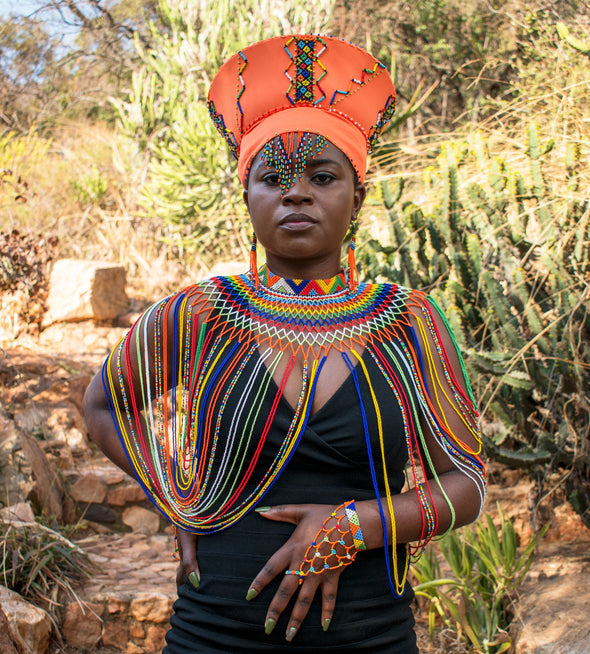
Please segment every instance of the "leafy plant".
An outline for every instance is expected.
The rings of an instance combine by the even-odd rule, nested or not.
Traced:
[[[35,193],[31,186],[29,178],[36,168],[42,166],[47,156],[51,146],[51,141],[39,137],[35,131],[31,130],[27,135],[20,135],[14,132],[8,132],[0,136],[0,229],[8,227],[6,218],[28,212],[26,205]]]
[[[493,156],[492,146],[478,133],[469,140],[442,144],[435,165],[424,169],[421,191],[429,199],[422,204],[403,200],[405,177],[382,181],[380,188],[388,219],[389,244],[373,239],[359,256],[367,277],[381,276],[400,284],[429,290],[444,309],[458,341],[481,404],[488,452],[492,457],[513,467],[527,469],[542,480],[550,470],[563,469],[568,472],[568,496],[573,506],[590,525],[590,417],[587,390],[590,386],[590,352],[582,346],[590,337],[590,206],[587,193],[590,179],[578,142],[541,141],[536,123],[528,124],[526,139],[513,155]]]
[[[72,186],[81,205],[90,205],[103,206],[108,189],[108,182],[95,164],[89,172],[82,175],[77,179],[72,182]]]
[[[510,649],[511,641],[507,630],[512,619],[511,609],[517,591],[532,563],[536,547],[547,527],[531,539],[522,551],[518,551],[517,538],[512,521],[506,519],[498,506],[500,523],[498,528],[489,514],[476,525],[445,535],[437,544],[451,575],[444,577],[441,573],[441,565],[433,546],[414,566],[414,574],[419,583],[414,588],[416,595],[428,600],[429,625],[432,636],[439,617],[446,627],[457,633],[460,640],[469,643],[481,654],[500,654]]]

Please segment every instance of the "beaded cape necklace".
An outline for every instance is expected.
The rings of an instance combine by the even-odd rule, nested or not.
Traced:
[[[395,522],[385,456],[386,446],[379,407],[361,350],[369,354],[392,391],[392,400],[400,408],[409,458],[409,474],[420,502],[423,527],[419,542],[407,550],[416,559],[438,529],[438,513],[430,488],[437,483],[454,517],[453,508],[436,476],[428,480],[424,469],[433,468],[420,417],[424,419],[439,447],[448,455],[455,467],[472,479],[484,504],[485,476],[481,457],[458,438],[449,427],[449,413],[454,414],[478,441],[477,412],[469,384],[460,358],[461,376],[452,368],[439,328],[445,321],[433,300],[422,293],[391,284],[360,284],[351,292],[344,272],[329,280],[291,280],[278,277],[265,266],[259,272],[260,284],[254,284],[249,275],[214,278],[179,291],[150,307],[113,351],[103,366],[103,385],[119,437],[138,479],[155,506],[176,526],[202,535],[229,528],[255,507],[288,464],[306,429],[318,379],[330,351],[337,350],[351,372],[362,413],[372,481],[384,525],[387,512],[392,526],[392,543],[384,529],[386,561],[392,593],[403,594],[409,557],[398,567]],[[302,370],[299,397],[280,447],[271,452],[271,465],[260,471],[261,452],[270,448],[267,438],[283,392],[297,362]],[[372,413],[378,426],[378,451],[371,445],[366,416]],[[371,400],[362,400],[359,383],[361,377],[367,382]],[[384,499],[380,491],[376,469],[384,472]],[[272,398],[270,411],[262,412],[263,398]],[[272,375],[280,370],[279,381],[275,384]]]

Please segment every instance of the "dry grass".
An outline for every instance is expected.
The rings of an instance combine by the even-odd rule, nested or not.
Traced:
[[[8,231],[17,228],[21,231],[59,238],[58,258],[80,258],[122,263],[127,267],[129,282],[137,292],[155,296],[168,293],[180,284],[205,276],[209,270],[196,256],[185,250],[179,237],[165,222],[141,217],[135,199],[145,171],[139,154],[110,128],[100,124],[74,123],[62,127],[50,141],[32,133],[25,136],[8,135],[0,145],[0,167],[4,174],[0,179],[0,231]]]
[[[13,521],[8,523],[0,522],[0,580],[3,585],[46,609],[54,621],[64,596],[77,600],[77,595],[72,586],[72,582],[78,582],[90,576],[92,568],[84,551],[61,534],[36,522],[27,522]]]

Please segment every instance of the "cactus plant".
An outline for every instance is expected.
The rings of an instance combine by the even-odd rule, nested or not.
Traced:
[[[568,493],[573,505],[590,526],[590,350],[583,345],[590,339],[590,203],[587,198],[588,171],[584,164],[579,143],[562,144],[566,162],[559,160],[564,175],[547,174],[543,171],[549,157],[557,159],[558,149],[552,140],[542,141],[537,124],[529,124],[523,149],[528,155],[524,166],[517,168],[490,154],[491,147],[478,133],[468,142],[444,144],[436,166],[424,171],[425,187],[431,199],[424,207],[404,199],[404,183],[398,179],[394,192],[385,178],[380,185],[392,240],[387,246],[371,240],[368,254],[360,253],[360,266],[366,278],[383,277],[430,291],[444,309],[455,332],[480,400],[484,425],[490,424],[487,446],[490,456],[514,467],[526,469],[541,480],[554,468],[569,469]]]

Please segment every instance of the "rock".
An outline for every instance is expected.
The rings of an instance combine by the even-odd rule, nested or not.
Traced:
[[[122,520],[127,526],[131,527],[133,531],[151,535],[156,534],[159,530],[160,520],[159,515],[152,511],[138,506],[133,506],[126,509],[123,513]]]
[[[77,428],[72,428],[68,430],[64,430],[59,436],[64,438],[69,450],[74,454],[80,454],[86,452],[89,448],[89,443],[85,433]]]
[[[32,471],[30,463],[26,458],[22,449],[19,436],[14,422],[9,418],[0,406],[0,487],[2,491],[2,501],[9,505],[25,502],[35,485],[32,475]]]
[[[27,460],[30,464],[35,482],[33,490],[35,497],[39,499],[39,510],[44,514],[60,521],[63,517],[64,499],[64,490],[61,480],[54,467],[41,448],[34,435],[23,429],[17,428],[18,441]]]
[[[102,635],[102,644],[106,647],[111,647],[119,651],[124,643],[128,642],[129,638],[129,628],[126,624],[118,622],[110,622],[105,624],[104,631]]]
[[[569,502],[566,502],[558,506],[553,511],[550,527],[544,538],[545,543],[555,542],[560,543],[576,542],[584,532],[589,533],[580,515],[576,513]]]
[[[93,603],[85,603],[81,606],[78,602],[72,602],[67,605],[65,619],[61,631],[63,637],[67,643],[72,647],[83,649],[90,649],[96,646],[100,640],[102,635],[102,622],[101,615],[103,607],[99,604]]]
[[[163,623],[168,621],[171,615],[173,602],[170,597],[162,593],[138,593],[135,599],[131,602],[130,611],[131,615],[139,622],[146,622]]]
[[[166,629],[159,626],[151,625],[153,626],[148,627],[145,639],[143,645],[145,652],[151,654],[159,654],[163,649],[165,645],[165,639]]]
[[[73,454],[86,452],[89,446],[85,433],[84,423],[78,410],[72,403],[66,402],[57,403],[53,405],[35,401],[14,411],[15,422],[18,428],[30,434],[38,434],[42,433],[45,438],[53,444],[67,445]]]
[[[107,495],[107,487],[99,477],[93,474],[85,474],[76,481],[70,489],[70,494],[73,499],[78,502],[95,503],[101,504]]]
[[[88,450],[88,441],[85,434],[81,428],[83,424],[81,417],[77,408],[73,405],[57,407],[51,410],[47,418],[45,425],[49,433],[48,437],[56,442],[67,444],[73,453],[79,453]]]
[[[117,517],[114,511],[108,507],[100,504],[90,503],[84,508],[83,515],[83,519],[87,521],[102,523],[112,523],[117,521]]]
[[[14,412],[14,418],[16,426],[20,429],[30,434],[34,434],[43,431],[43,426],[49,414],[48,408],[33,404],[16,410]]]
[[[8,621],[10,634],[18,649],[21,653],[32,654],[45,654],[49,645],[52,626],[49,615],[43,610],[29,603],[19,595],[0,585],[0,605]]]
[[[43,321],[43,327],[61,321],[102,320],[110,320],[127,311],[129,302],[125,289],[126,281],[126,273],[124,267],[109,263],[67,259],[63,259],[54,264],[50,278],[50,289],[47,301],[48,310]]]
[[[132,638],[139,639],[143,639],[145,636],[145,631],[142,625],[137,623],[135,623],[131,625],[130,624],[129,633]]]
[[[116,597],[110,597],[108,603],[107,610],[109,614],[120,614],[125,612],[128,610],[130,602],[126,600]]]
[[[129,503],[140,502],[146,500],[146,495],[139,483],[135,482],[136,483],[127,484],[111,490],[109,491],[107,499],[108,504],[114,506],[123,506]]]
[[[7,618],[0,604],[0,651],[4,654],[18,654],[14,642],[10,633],[10,628]]]
[[[0,521],[7,522],[15,521],[26,522],[35,522],[35,516],[33,510],[28,502],[19,502],[21,503],[14,504],[6,508],[0,509]]]

